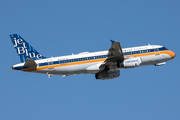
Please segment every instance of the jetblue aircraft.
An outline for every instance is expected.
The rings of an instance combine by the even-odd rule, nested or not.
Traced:
[[[74,54],[66,56],[52,57],[49,58],[45,57],[38,52],[19,35],[17,34],[11,34],[10,37],[12,41],[21,62],[21,63],[17,64],[12,67],[12,69],[17,70],[28,72],[32,72],[37,73],[46,74],[50,77],[49,78],[53,75],[63,75],[63,77],[65,77],[69,75],[86,74],[95,74],[95,78],[104,80],[107,79],[111,79],[116,78],[120,76],[120,69],[129,68],[133,68],[148,65],[153,65],[158,66],[163,65],[168,61],[174,58],[175,57],[175,53],[173,51],[169,50],[165,47],[158,45],[150,45],[136,47],[126,48],[122,49],[120,43],[116,41],[111,40],[112,43],[110,49],[106,51],[94,52],[85,52],[77,54]]]

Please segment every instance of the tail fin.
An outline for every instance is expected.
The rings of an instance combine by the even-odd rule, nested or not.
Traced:
[[[30,45],[19,35],[17,34],[11,34],[10,37],[13,43],[14,47],[15,48],[17,53],[19,57],[21,62],[25,62],[27,59],[31,59],[36,60],[46,58],[40,54]]]

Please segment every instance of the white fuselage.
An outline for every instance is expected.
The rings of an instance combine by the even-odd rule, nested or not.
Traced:
[[[86,52],[82,53],[73,55],[64,56],[47,58],[46,59],[36,60],[34,61],[37,63],[37,67],[34,69],[22,69],[22,71],[32,72],[45,74],[58,75],[66,75],[81,74],[96,73],[100,71],[98,70],[93,70],[93,65],[98,66],[99,66],[106,60],[108,53],[108,51],[101,51],[99,52],[90,52],[92,53]],[[149,46],[144,46],[128,48],[122,49],[124,56],[125,59],[134,58],[138,57],[139,58],[140,58],[142,62],[141,62],[140,66],[147,65],[156,65],[154,64],[165,62],[170,60],[175,57],[175,53],[171,51],[166,49],[165,47],[157,45],[147,45]],[[24,65],[24,63],[20,63],[13,66],[13,68],[21,70],[21,69]],[[119,68],[115,65],[116,66],[109,66],[108,65],[109,69],[116,70],[121,69],[123,68]]]

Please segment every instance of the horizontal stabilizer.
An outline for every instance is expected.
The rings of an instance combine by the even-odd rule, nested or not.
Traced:
[[[27,59],[24,65],[24,68],[33,68],[37,67],[37,63],[32,59]]]

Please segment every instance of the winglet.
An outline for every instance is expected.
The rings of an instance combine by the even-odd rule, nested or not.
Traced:
[[[112,44],[116,41],[114,41],[110,39],[110,40],[112,43]]]

